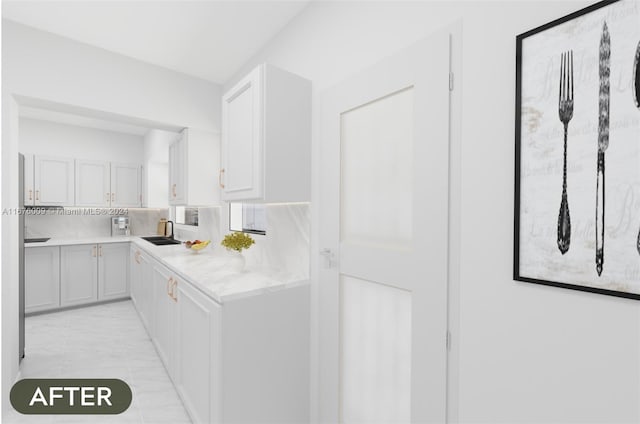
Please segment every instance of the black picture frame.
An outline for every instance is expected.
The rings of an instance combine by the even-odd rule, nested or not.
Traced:
[[[546,52],[530,47],[528,41],[537,36],[550,38],[555,37],[559,39],[564,33],[580,36],[580,25],[577,21],[584,22],[590,20],[589,29],[594,27],[593,20],[600,15],[606,17],[622,15],[618,10],[614,15],[611,8],[620,8],[633,6],[634,3],[626,0],[606,0],[597,3],[518,35],[516,39],[516,87],[515,122],[515,170],[514,193],[514,217],[513,228],[514,232],[513,269],[513,280],[518,281],[538,284],[613,296],[640,300],[640,276],[633,275],[631,283],[616,283],[616,278],[609,276],[608,283],[601,283],[599,272],[607,272],[606,247],[604,251],[604,271],[600,263],[600,271],[598,271],[598,253],[594,253],[595,270],[593,282],[583,276],[582,270],[574,279],[562,266],[562,261],[570,256],[566,250],[562,252],[564,246],[570,252],[569,243],[563,246],[561,233],[565,235],[568,227],[568,234],[571,234],[570,218],[563,221],[563,215],[569,216],[571,211],[571,196],[569,195],[568,205],[565,209],[566,213],[564,215],[562,205],[568,203],[563,200],[567,198],[566,192],[568,168],[567,161],[567,135],[565,135],[564,160],[564,180],[562,194],[557,192],[557,203],[553,199],[553,204],[549,205],[549,201],[541,198],[541,202],[545,202],[543,207],[536,202],[532,202],[536,195],[531,193],[541,192],[545,190],[534,190],[536,182],[543,180],[543,178],[528,177],[534,174],[528,164],[523,170],[523,161],[532,162],[530,145],[538,143],[538,141],[531,141],[536,137],[528,137],[532,131],[523,126],[525,123],[523,117],[527,110],[532,109],[524,104],[524,100],[530,101],[531,96],[525,96],[524,91],[532,78],[523,78],[523,72],[527,71],[527,76],[531,74],[523,60],[534,51],[536,55],[543,57],[547,54],[549,62],[554,64],[554,72],[549,72],[548,77],[555,77],[555,97],[558,106],[555,113],[541,113],[542,118],[538,118],[546,121],[548,126],[549,120],[555,120],[556,125],[562,128],[563,123],[560,109],[562,109],[561,101],[563,97],[563,70],[568,71],[564,75],[571,74],[571,83],[564,84],[564,88],[570,86],[571,113],[573,116],[574,102],[573,84],[574,70],[574,52],[563,54],[561,50],[550,49]],[[606,235],[605,206],[609,206],[605,202],[604,192],[605,188],[609,189],[605,179],[604,152],[602,152],[602,180],[600,180],[600,157],[601,149],[600,145],[601,135],[605,131],[601,131],[598,122],[603,109],[599,109],[598,115],[593,116],[594,124],[598,124],[597,144],[594,140],[594,150],[593,157],[585,155],[586,160],[593,160],[598,173],[593,182],[598,187],[593,194],[594,203],[596,203],[594,221],[599,220],[602,215],[600,228],[603,235],[595,244],[595,251],[598,246],[603,246],[607,239]],[[537,238],[549,237],[551,223],[546,218],[544,231],[540,231],[544,236],[537,236],[538,230],[528,230],[534,228],[538,221],[529,217],[534,214],[527,207],[523,207],[523,197],[527,198],[527,205],[535,204],[538,209],[545,208],[555,210],[557,223],[553,223],[557,230],[557,250],[554,255],[548,247],[549,243],[546,239],[542,244]],[[640,234],[638,234],[638,245],[633,247],[638,249],[635,256],[636,264],[631,264],[631,268],[640,270]],[[531,251],[536,248],[531,245],[544,245],[546,249],[540,249],[546,253],[540,255],[530,255]],[[602,47],[605,36],[602,35],[599,46],[595,45],[593,49],[597,50],[594,54],[602,58]],[[609,99],[607,96],[606,123],[607,134],[606,139],[608,144],[609,135]],[[580,66],[584,65],[583,70],[588,64],[593,62],[593,56],[588,60],[580,59]],[[640,146],[640,131],[631,127],[629,130],[638,133],[637,142]],[[548,251],[549,265],[545,263],[544,256]],[[551,214],[548,210],[541,214],[548,218]],[[602,204],[599,199],[600,185],[602,188]],[[640,210],[638,210],[634,219],[640,219]],[[576,103],[585,100],[581,97],[575,99]],[[635,40],[638,45],[638,50],[640,53],[640,40]],[[638,229],[635,220],[633,226],[637,233]],[[602,249],[600,249],[600,262],[603,258]],[[590,98],[599,98],[603,96],[593,96],[589,93]],[[572,259],[572,266],[575,266],[575,255]],[[602,90],[602,77],[600,77],[600,90]],[[613,63],[608,71],[613,72]],[[544,180],[550,179],[549,175],[545,175]],[[599,203],[603,205],[599,212],[598,207]],[[593,134],[588,134],[584,137],[593,137]],[[593,266],[593,263],[585,264],[585,266]],[[589,224],[585,224],[583,228],[588,228]],[[563,270],[556,274],[554,270]],[[576,87],[576,94],[581,88]],[[527,183],[523,188],[524,178]],[[590,40],[594,37],[591,31]],[[596,234],[599,228],[596,223]],[[608,46],[612,50],[611,41]],[[562,135],[558,143],[562,143]],[[524,271],[523,263],[527,264]],[[602,34],[606,32],[603,27]],[[614,41],[619,41],[610,36]],[[608,150],[608,145],[603,148]],[[562,175],[557,179],[562,180]],[[537,265],[531,265],[534,261]],[[533,273],[531,269],[537,269]],[[585,30],[584,34],[590,33]],[[549,149],[557,147],[546,147]],[[564,240],[569,241],[570,237]],[[585,22],[584,27],[588,27]],[[548,41],[546,45],[551,45]],[[560,41],[559,45],[564,44]],[[565,88],[564,93],[568,92]],[[553,174],[554,178],[558,175]],[[584,245],[590,244],[585,242]],[[525,86],[523,91],[523,83]]]

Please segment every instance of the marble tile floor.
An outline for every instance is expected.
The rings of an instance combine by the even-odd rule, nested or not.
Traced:
[[[25,357],[20,366],[21,378],[118,378],[128,383],[133,393],[133,401],[128,410],[118,415],[22,415],[13,410],[2,419],[2,423],[36,423],[41,424],[76,423],[160,424],[165,423],[180,424],[192,423],[131,301],[123,301],[28,317],[25,323]]]

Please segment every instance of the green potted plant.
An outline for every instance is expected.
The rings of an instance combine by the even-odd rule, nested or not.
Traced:
[[[238,260],[240,270],[243,270],[245,265],[246,260],[242,254],[242,250],[250,248],[255,242],[252,237],[242,232],[234,232],[226,235],[221,242],[221,245],[229,251],[234,251],[239,259]]]

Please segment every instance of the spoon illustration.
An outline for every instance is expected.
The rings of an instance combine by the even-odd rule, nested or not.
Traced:
[[[633,93],[636,106],[640,109],[640,56],[640,43],[639,41],[634,60],[633,77]],[[637,241],[637,249],[640,254],[640,232],[639,230]]]

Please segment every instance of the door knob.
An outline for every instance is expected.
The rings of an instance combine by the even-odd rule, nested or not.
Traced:
[[[326,248],[324,248],[319,251],[320,255],[324,257],[324,269],[328,269],[332,268],[335,261],[334,260],[335,255],[332,249]]]

